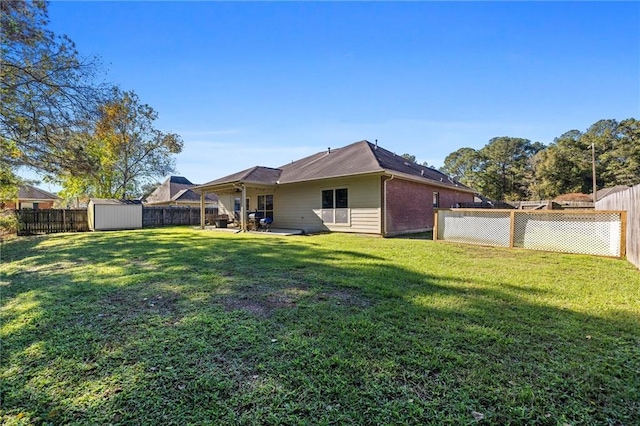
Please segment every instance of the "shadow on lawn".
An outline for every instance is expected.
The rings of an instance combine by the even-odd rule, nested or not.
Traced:
[[[638,318],[620,313],[604,318],[532,302],[528,297],[540,293],[540,289],[446,275],[442,273],[421,274],[399,266],[383,256],[351,250],[332,250],[311,240],[244,236],[229,237],[189,231],[148,230],[139,232],[82,234],[19,242],[6,248],[3,261],[19,263],[19,270],[2,277],[2,335],[3,419],[56,423],[229,423],[266,424],[308,422],[327,423],[472,423],[472,411],[480,412],[490,423],[635,423],[640,413],[640,387]]]

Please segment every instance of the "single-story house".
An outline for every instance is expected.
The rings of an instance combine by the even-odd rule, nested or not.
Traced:
[[[246,230],[248,212],[256,211],[273,219],[273,227],[303,230],[307,233],[332,231],[377,234],[385,236],[433,230],[434,208],[439,207],[445,208],[454,207],[459,203],[472,203],[475,191],[440,172],[432,168],[417,164],[365,140],[337,149],[329,149],[277,168],[258,166],[191,188],[201,195],[201,204],[209,192],[218,194],[219,212],[239,219],[242,229]],[[201,227],[205,223],[201,216]]]
[[[191,189],[196,185],[190,182],[187,178],[180,176],[170,176],[146,198],[144,204],[151,206],[179,206],[200,207],[200,195],[196,193]],[[206,194],[205,203],[205,207],[217,207],[218,197],[212,193]]]
[[[53,208],[54,203],[59,200],[59,197],[53,194],[31,185],[27,184],[21,184],[18,189],[18,195],[17,199],[7,200],[0,200],[0,208],[7,209],[49,209]]]

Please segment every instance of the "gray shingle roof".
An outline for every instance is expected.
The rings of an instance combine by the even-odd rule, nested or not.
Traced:
[[[20,185],[18,192],[18,199],[23,200],[50,200],[54,201],[60,198],[53,194],[31,185],[27,184],[22,184],[24,185]]]
[[[288,183],[328,178],[341,176],[380,172],[384,171],[375,156],[367,141],[360,141],[341,148],[327,150],[280,167],[282,174],[280,178],[280,183]]]
[[[260,166],[256,166],[251,168],[223,177],[201,185],[202,186],[206,186],[227,184],[243,182],[252,183],[264,184],[268,185],[271,184],[273,185],[277,183],[282,170]]]
[[[403,157],[364,140],[343,147],[320,152],[275,169],[257,166],[207,183],[201,186],[208,186],[237,183],[282,184],[364,174],[379,173],[397,173],[405,177],[446,186],[450,186],[465,191],[472,190],[437,170],[410,162]]]
[[[198,202],[201,196],[190,189],[197,186],[184,177],[180,176],[172,176],[167,179],[147,197],[146,202],[148,204],[152,204],[165,203],[173,201],[192,202]],[[214,194],[207,194],[206,198],[206,202],[213,202],[217,201],[217,196]]]

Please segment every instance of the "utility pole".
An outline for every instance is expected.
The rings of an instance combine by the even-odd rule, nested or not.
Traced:
[[[594,207],[597,200],[596,191],[596,177],[595,156],[595,144],[593,141],[591,145],[592,153],[592,170],[593,190],[593,197]]]

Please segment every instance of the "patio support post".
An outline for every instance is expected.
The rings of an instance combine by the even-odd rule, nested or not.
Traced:
[[[246,188],[244,184],[242,184],[241,201],[241,228],[243,232],[247,232],[247,226],[246,219],[247,221],[246,202]]]
[[[201,191],[200,204],[200,229],[204,229],[205,227],[205,195],[206,197],[205,191]]]

